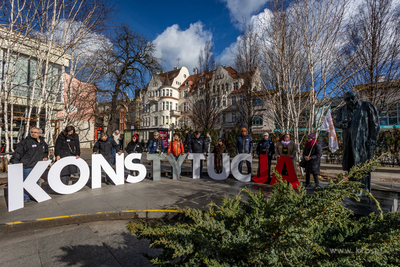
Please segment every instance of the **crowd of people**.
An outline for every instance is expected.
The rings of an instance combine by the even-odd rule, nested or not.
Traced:
[[[216,173],[221,173],[223,169],[222,157],[223,153],[227,153],[227,148],[222,139],[218,139],[212,149],[212,139],[208,132],[204,139],[199,131],[195,131],[193,137],[187,129],[185,132],[185,139],[181,140],[178,133],[175,133],[172,140],[166,148],[164,142],[160,137],[159,133],[155,132],[147,147],[140,143],[138,134],[133,134],[131,140],[125,148],[126,154],[147,152],[151,154],[162,153],[172,154],[176,161],[180,155],[194,153],[201,153],[205,156],[210,152],[214,153],[214,167]],[[41,137],[42,132],[39,128],[33,127],[30,131],[30,135],[19,143],[10,161],[11,164],[16,163],[23,163],[23,179],[26,179],[38,161],[44,161],[48,159],[48,146],[43,137]],[[273,156],[280,157],[291,157],[295,169],[297,164],[296,160],[297,146],[291,139],[290,134],[284,134],[279,142],[275,143],[266,131],[256,146],[255,152],[259,157],[264,154],[268,156],[268,177],[267,184],[271,179],[271,164]],[[311,133],[307,138],[301,159],[303,162],[302,166],[306,174],[306,187],[310,185],[310,175],[312,174],[315,182],[315,186],[319,186],[320,162],[322,155],[322,147],[315,133]],[[59,135],[56,141],[54,153],[56,160],[71,156],[79,158],[81,153],[80,146],[79,137],[73,126],[67,126]],[[110,138],[106,133],[101,133],[99,138],[93,148],[93,154],[101,154],[109,164],[114,165],[116,152],[120,155],[123,153],[123,136],[117,129]],[[236,140],[235,149],[237,154],[247,154],[252,155],[254,147],[252,138],[248,133],[246,128],[242,128],[241,133]],[[60,175],[61,181],[68,186],[72,174],[78,171],[76,166],[68,165],[62,171]],[[247,169],[247,173],[251,175],[251,163],[246,161]],[[25,202],[30,202],[30,196],[24,191],[24,198]],[[103,182],[108,184],[112,182],[106,174]],[[243,162],[239,162],[239,170],[242,174],[243,168]],[[200,167],[200,176],[202,173],[204,160],[201,160]],[[140,159],[134,159],[133,163],[140,163]],[[258,171],[258,176],[260,173],[260,166],[261,162],[259,160]],[[138,172],[131,171],[131,175],[138,175]],[[173,170],[171,166],[171,178]],[[284,169],[282,175],[286,174]]]

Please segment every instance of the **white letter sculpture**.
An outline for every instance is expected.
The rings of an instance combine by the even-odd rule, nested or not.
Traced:
[[[130,153],[125,159],[125,167],[129,170],[134,171],[138,171],[139,173],[139,175],[137,176],[133,176],[129,174],[126,181],[130,183],[137,183],[145,179],[147,172],[146,168],[143,164],[137,163],[133,163],[132,160],[135,159],[139,159],[140,161],[142,154],[140,153]]]
[[[46,161],[39,161],[32,170],[24,182],[23,179],[23,163],[10,165],[8,167],[8,212],[13,211],[24,207],[24,196],[23,198],[24,188],[38,203],[51,199],[51,198],[37,183],[38,180],[44,172],[51,162],[50,160]]]
[[[222,157],[223,165],[223,169],[221,173],[220,174],[216,174],[215,172],[214,165],[214,154],[212,153],[208,153],[207,168],[208,173],[209,177],[215,180],[223,180],[227,178],[229,176],[230,172],[230,158],[228,153],[223,153]]]
[[[71,194],[77,192],[83,188],[87,183],[89,181],[90,171],[89,167],[85,161],[81,158],[78,159],[74,156],[70,156],[61,159],[56,162],[51,168],[48,174],[48,183],[51,189],[60,194]],[[79,179],[75,184],[71,185],[67,185],[62,182],[60,178],[60,174],[63,168],[68,165],[74,165],[78,167],[80,171],[80,175]]]
[[[157,181],[161,180],[160,174],[161,170],[161,163],[160,165],[161,157],[158,155],[160,154],[147,154],[147,160],[148,160],[152,161],[151,165],[152,171],[152,177],[153,181]]]
[[[204,154],[202,153],[190,153],[188,157],[188,159],[192,159],[193,160],[193,164],[192,177],[194,179],[200,179],[201,174],[200,171],[200,167],[201,161],[199,160],[204,160],[205,158]]]
[[[249,154],[239,154],[233,158],[231,165],[231,171],[233,176],[238,180],[242,182],[250,182],[251,180],[251,174],[245,175],[241,174],[238,169],[239,163],[242,161],[249,161],[251,164],[252,160],[252,156]]]
[[[167,159],[171,165],[173,169],[173,180],[179,180],[180,172],[180,168],[183,163],[183,162],[186,158],[187,154],[181,155],[178,158],[178,160],[175,160],[174,156],[171,154],[166,156]]]
[[[101,188],[101,170],[102,168],[114,183],[116,185],[120,185],[124,184],[124,154],[118,155],[118,152],[116,155],[116,171],[114,171],[111,165],[107,161],[101,154],[92,154],[92,189],[97,188]]]

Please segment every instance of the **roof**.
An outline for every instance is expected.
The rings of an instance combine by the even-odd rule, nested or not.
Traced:
[[[177,77],[179,74],[181,69],[176,69],[171,71],[158,74],[159,77],[164,87],[165,86],[171,86],[172,82],[173,84],[173,79]]]

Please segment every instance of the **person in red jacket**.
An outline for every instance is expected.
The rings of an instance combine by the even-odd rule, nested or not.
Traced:
[[[173,141],[170,142],[167,153],[169,155],[172,151],[172,154],[176,160],[178,159],[179,155],[183,155],[184,153],[183,141],[179,140],[179,135],[176,133],[175,132]],[[173,168],[171,166],[171,178],[173,173]],[[181,169],[178,171],[181,172]]]

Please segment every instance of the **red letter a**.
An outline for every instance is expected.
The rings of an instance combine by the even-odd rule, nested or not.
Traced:
[[[299,185],[299,183],[296,172],[293,165],[292,160],[290,157],[284,157],[282,156],[278,158],[278,161],[275,170],[277,173],[282,174],[282,171],[285,164],[286,166],[288,174],[289,175],[282,175],[282,179],[284,181],[290,182],[292,186],[295,190]],[[277,183],[276,177],[274,172],[270,185]]]
[[[255,176],[252,178],[254,182],[259,183],[265,183],[268,179],[268,155],[264,154],[261,154],[260,157],[260,177],[256,176]]]

